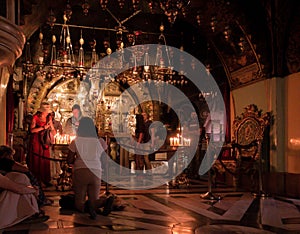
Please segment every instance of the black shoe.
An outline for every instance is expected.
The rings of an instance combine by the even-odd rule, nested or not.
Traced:
[[[107,216],[111,213],[113,205],[114,200],[114,196],[110,196],[107,200],[103,210],[102,215]]]
[[[84,211],[90,214],[90,218],[94,220],[96,219],[97,214],[95,210],[93,208],[90,201],[88,199],[85,204],[85,206]]]
[[[23,224],[28,224],[39,223],[47,221],[50,217],[47,215],[34,215],[26,219],[21,222]]]

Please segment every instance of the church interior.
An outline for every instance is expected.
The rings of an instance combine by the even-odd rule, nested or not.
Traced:
[[[55,132],[51,135],[46,154],[34,153],[33,160],[46,160],[52,181],[42,184],[45,195],[53,202],[41,208],[49,218],[42,222],[22,222],[0,229],[0,233],[139,233],[300,233],[300,125],[299,121],[300,53],[300,2],[296,0],[138,0],[0,0],[0,106],[1,112],[0,131],[0,145],[10,146],[14,151],[13,160],[32,169],[32,162],[28,161],[32,152],[33,127],[37,118],[42,118],[45,106],[49,107],[53,120],[49,128]],[[77,133],[83,117],[91,118],[95,126],[95,132],[108,146],[103,151],[101,186],[99,196],[111,196],[121,204],[109,211],[109,215],[98,214],[95,219],[77,211],[61,208],[61,197],[73,193],[74,168],[68,162],[71,142],[81,137]],[[79,110],[78,124],[72,122],[73,133],[67,130],[68,121],[77,120],[75,110]],[[143,136],[150,134],[150,140],[139,141],[139,131],[144,131]],[[39,179],[38,170],[33,168],[33,175]],[[140,168],[138,157],[143,157],[142,170]],[[0,184],[0,201],[4,192]],[[0,204],[0,218],[4,215]],[[148,119],[152,124],[145,128]]]

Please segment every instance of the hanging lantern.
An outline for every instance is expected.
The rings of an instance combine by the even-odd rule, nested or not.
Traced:
[[[54,66],[57,64],[57,57],[56,44],[55,46],[56,41],[56,37],[54,34],[52,37],[52,44],[51,53],[51,57],[50,64]]]
[[[197,12],[196,19],[196,21],[199,27],[201,24],[201,17],[199,12]]]
[[[68,22],[71,18],[72,14],[72,8],[68,0],[67,3],[66,7],[64,11],[64,15],[66,16]]]
[[[132,0],[133,9],[136,11],[138,8],[140,1],[138,0]]]
[[[96,64],[98,59],[97,59],[96,44],[96,40],[94,39],[91,43],[90,41],[90,45],[92,49],[91,62],[91,67],[94,67]]]
[[[107,6],[108,2],[108,0],[100,0],[100,5],[103,11],[104,10],[105,10]]]
[[[230,37],[231,31],[229,26],[226,26],[223,33],[226,41],[228,41]]]
[[[124,0],[118,0],[119,7],[121,10],[124,6],[125,2]]]
[[[47,25],[48,23],[50,27],[53,28],[54,25],[56,21],[56,18],[52,9],[51,9],[48,17],[47,18]]]
[[[83,68],[84,66],[84,52],[83,47],[82,47],[84,43],[84,39],[82,37],[82,30],[81,32],[81,37],[79,41],[80,46],[79,50],[78,63],[79,68]]]
[[[88,0],[84,0],[83,4],[82,5],[83,13],[86,17],[87,16],[89,11],[90,5],[88,2]]]
[[[43,46],[43,34],[41,31],[39,34],[39,41],[40,39],[38,51],[37,53],[38,55],[38,61],[37,61],[39,65],[42,65],[44,61],[44,57]]]
[[[211,27],[212,32],[215,32],[217,21],[216,17],[214,15],[211,19],[210,25]]]

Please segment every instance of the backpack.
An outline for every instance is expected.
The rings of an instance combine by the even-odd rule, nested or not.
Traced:
[[[61,197],[59,201],[59,204],[61,208],[66,209],[75,209],[75,195],[73,194],[69,194],[65,195],[61,195]]]

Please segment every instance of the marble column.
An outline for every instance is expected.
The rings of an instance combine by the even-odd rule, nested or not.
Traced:
[[[2,69],[0,66],[0,111],[0,119],[1,117],[0,126],[0,145],[6,144],[6,93],[8,81],[10,76],[8,71],[7,68],[3,67]]]
[[[0,144],[6,144],[6,139],[7,135],[6,130],[6,98],[7,86],[10,76],[13,72],[13,66],[16,60],[21,56],[22,52],[25,42],[25,37],[23,33],[20,28],[11,21],[1,16],[0,17],[0,111],[1,118],[0,125]]]

